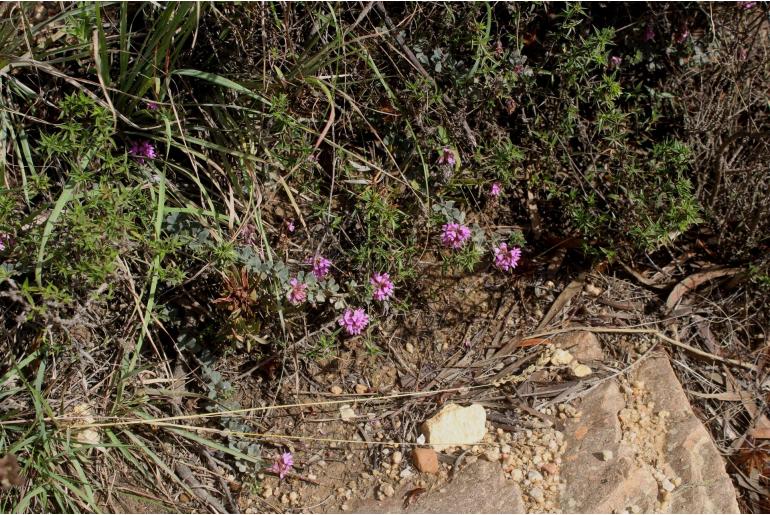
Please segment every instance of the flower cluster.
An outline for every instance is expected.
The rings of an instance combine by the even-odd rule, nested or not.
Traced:
[[[135,160],[141,164],[143,164],[146,159],[154,159],[157,157],[156,150],[153,144],[146,140],[144,141],[132,143],[129,149],[129,153]]]
[[[287,452],[280,455],[276,460],[269,470],[277,474],[281,480],[287,475],[292,468],[294,464],[293,456],[291,452]]]
[[[456,161],[454,152],[448,147],[444,147],[437,161],[437,165],[445,165],[451,167],[455,165]]]
[[[363,308],[348,308],[338,321],[339,325],[344,328],[349,335],[357,335],[361,333],[363,329],[369,324],[369,318],[368,316]]]
[[[391,297],[394,291],[394,286],[388,273],[375,273],[370,279],[370,283],[374,288],[373,296],[375,300],[382,301],[386,300]]]
[[[323,256],[318,255],[309,261],[313,268],[312,271],[317,279],[324,279],[328,275],[331,265],[331,261]]]
[[[494,198],[498,198],[501,194],[502,192],[502,188],[499,182],[494,182],[491,187],[490,191],[490,195]]]
[[[442,225],[442,231],[441,240],[443,245],[450,248],[457,249],[461,248],[471,236],[471,231],[467,226],[453,222]]]
[[[520,248],[516,247],[509,249],[506,243],[502,243],[494,249],[494,265],[499,269],[507,272],[513,269],[517,266],[521,256],[521,252]]]
[[[292,278],[289,282],[290,286],[290,290],[287,296],[289,302],[294,305],[298,305],[303,303],[307,298],[307,284],[301,282],[296,278]]]

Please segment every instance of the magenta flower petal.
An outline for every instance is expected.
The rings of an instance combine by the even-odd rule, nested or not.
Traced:
[[[292,278],[289,282],[290,286],[290,290],[287,295],[288,301],[294,305],[299,305],[303,303],[307,298],[307,284],[301,282],[296,278]]]
[[[338,324],[344,328],[349,335],[357,335],[361,333],[363,329],[369,324],[369,318],[368,316],[363,308],[348,308],[338,321]]]
[[[373,296],[375,300],[382,301],[386,300],[391,297],[394,291],[394,286],[392,281],[391,281],[388,273],[375,273],[370,279],[370,283],[374,288]]]
[[[471,233],[470,229],[466,226],[458,223],[450,222],[442,226],[442,232],[441,239],[444,246],[455,249],[461,248],[470,237]]]
[[[328,275],[332,262],[326,258],[322,256],[315,256],[310,262],[313,267],[313,273],[317,279],[322,279]]]
[[[499,269],[507,272],[513,269],[517,266],[521,256],[521,252],[520,248],[516,247],[509,249],[506,243],[502,243],[494,249],[494,266]]]

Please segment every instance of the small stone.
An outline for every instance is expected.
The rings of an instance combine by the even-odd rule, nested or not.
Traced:
[[[552,365],[557,366],[561,366],[566,365],[573,361],[573,357],[572,354],[565,350],[561,349],[556,349],[553,354],[550,361]]]
[[[523,472],[519,469],[512,469],[510,473],[511,477],[511,479],[517,482],[521,481],[523,478]]]
[[[348,511],[350,509],[348,505],[346,504],[342,504],[341,506],[341,510],[344,511]]]
[[[408,478],[413,476],[414,474],[413,470],[410,468],[405,468],[399,473],[399,477],[403,479]]]
[[[395,465],[399,465],[402,461],[403,457],[403,454],[399,451],[395,451],[392,456],[391,458],[391,462]]]
[[[571,371],[576,378],[580,378],[588,376],[592,374],[592,369],[587,366],[579,363],[572,366]]]
[[[535,470],[532,470],[528,472],[527,477],[528,480],[533,483],[539,482],[543,480],[543,476],[539,472]]]
[[[294,491],[289,493],[289,498],[291,502],[295,502],[298,501],[299,497],[299,494],[296,492]]]
[[[283,494],[280,500],[282,504],[289,504],[290,502],[290,500],[288,494]]]
[[[661,483],[661,485],[662,489],[669,493],[674,491],[673,490],[675,489],[675,485],[667,478],[665,478]]]
[[[603,450],[602,453],[602,460],[606,462],[612,460],[614,456],[614,455],[613,451],[609,450]]]
[[[673,483],[675,487],[679,487],[682,483],[682,479],[680,477],[676,477],[675,479],[674,477]]]
[[[486,433],[486,412],[483,406],[476,404],[466,407],[450,403],[445,406],[435,415],[425,422],[422,426],[422,432],[425,436],[428,443],[432,445],[434,449],[440,451],[455,445],[472,445],[482,441]]]
[[[500,461],[500,450],[497,446],[493,446],[485,451],[483,455],[484,459],[490,462],[494,463]]]
[[[412,343],[407,343],[405,347],[406,347],[406,351],[411,354],[415,353],[415,349]]]
[[[339,395],[342,394],[343,391],[341,387],[337,385],[335,385],[330,388],[330,392],[335,395]]]
[[[393,486],[389,484],[385,484],[380,486],[380,490],[386,498],[387,497],[391,497],[395,494],[395,490]]]
[[[529,490],[529,495],[533,500],[539,504],[544,502],[545,498],[545,497],[544,493],[542,489],[538,487],[533,488]]]
[[[355,419],[356,415],[354,411],[350,405],[345,404],[340,407],[340,416],[343,421],[349,421]]]
[[[437,454],[433,449],[427,448],[415,448],[413,451],[413,462],[416,468],[421,472],[432,474],[436,474],[439,469],[438,458]]]
[[[263,496],[264,498],[268,498],[272,496],[273,494],[273,489],[270,487],[265,487],[263,490]]]
[[[584,288],[586,292],[587,293],[592,296],[596,297],[600,296],[602,292],[601,288],[597,287],[597,286],[590,283],[587,283]]]
[[[323,468],[326,467],[327,463],[323,460],[319,460],[316,464],[319,468]]]
[[[369,389],[366,385],[360,384],[356,384],[354,388],[355,388],[355,392],[358,394],[363,394],[367,393]]]
[[[541,469],[545,471],[547,473],[552,476],[556,475],[558,472],[558,467],[553,463],[546,463],[541,466]]]

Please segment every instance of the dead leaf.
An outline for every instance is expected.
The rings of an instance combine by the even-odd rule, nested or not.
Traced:
[[[547,325],[564,307],[574,296],[582,290],[585,281],[586,273],[581,273],[576,279],[569,283],[565,289],[561,293],[554,302],[538,326],[536,330],[537,331],[544,329]]]
[[[683,296],[691,290],[708,281],[721,277],[735,275],[743,270],[739,268],[725,268],[723,269],[715,269],[693,274],[683,280],[674,287],[670,293],[666,302],[667,309],[671,310],[677,305]]]
[[[756,439],[770,439],[770,419],[765,415],[760,415],[756,420],[753,427],[749,432],[749,436]]]
[[[0,459],[0,489],[7,489],[13,486],[20,486],[23,482],[20,476],[20,467],[16,456],[12,454],[8,454]]]
[[[414,488],[414,489],[407,491],[404,496],[404,501],[403,508],[405,509],[409,507],[418,497],[426,492],[426,488]]]

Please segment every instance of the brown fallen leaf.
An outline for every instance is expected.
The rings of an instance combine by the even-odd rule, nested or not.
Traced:
[[[20,476],[20,467],[16,456],[12,454],[8,454],[0,459],[0,489],[7,489],[13,486],[20,486],[22,483],[22,479]]]
[[[743,271],[741,268],[725,268],[710,270],[693,274],[684,279],[673,288],[668,297],[666,303],[667,308],[671,310],[676,306],[684,295],[704,283],[717,278],[727,276],[731,276]]]
[[[581,291],[585,282],[586,273],[581,273],[578,277],[567,285],[551,306],[546,314],[541,321],[536,330],[536,331],[540,331],[546,327],[548,323],[552,320],[575,295]]]
[[[426,492],[426,488],[415,488],[408,491],[404,495],[404,501],[403,508],[405,509],[409,507],[413,502],[415,502],[418,497]]]
[[[749,432],[749,436],[755,439],[770,439],[770,419],[765,415],[760,415],[756,420],[752,428]]]

